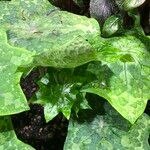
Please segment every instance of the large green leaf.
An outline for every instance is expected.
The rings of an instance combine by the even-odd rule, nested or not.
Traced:
[[[22,48],[17,48],[9,45],[7,39],[6,31],[4,29],[0,29],[0,54],[1,52],[0,59],[0,116],[7,115],[8,115],[21,112],[29,109],[26,99],[20,87],[20,79],[22,74],[21,72],[17,72],[17,69],[19,66],[26,65],[32,62],[32,55],[34,54]]]
[[[110,107],[106,106],[106,114],[104,115],[98,115],[94,117],[95,118],[89,120],[79,121],[71,119],[69,123],[69,126],[67,138],[65,143],[64,150],[115,150],[119,149],[120,150],[149,150],[150,148],[148,141],[150,130],[150,117],[145,114],[142,115],[132,127],[130,127],[130,124],[125,120],[115,111]],[[89,113],[88,116],[89,118]]]
[[[0,150],[33,150],[35,149],[30,146],[24,143],[17,139],[17,138],[14,131],[13,130],[10,118],[6,117],[0,117]]]
[[[121,62],[126,62],[143,61],[147,55],[148,58],[150,54],[149,53],[150,48],[146,46],[149,42],[149,41],[146,36],[139,35],[139,37],[135,37],[134,35],[125,35],[127,36],[123,36],[117,37],[109,38],[100,43],[100,42],[98,43],[99,38],[93,45],[98,51],[97,54],[97,60],[101,61],[110,62],[115,62],[119,60],[123,61]]]
[[[88,70],[96,75],[96,80],[92,82],[84,87],[83,91],[93,93],[103,97],[108,100],[115,109],[124,117],[132,123],[134,123],[139,116],[143,113],[146,106],[147,101],[150,97],[149,93],[150,85],[150,63],[149,58],[150,60],[150,55],[149,51],[141,41],[134,37],[135,40],[130,40],[134,38],[129,36],[127,37],[115,38],[113,40],[109,46],[110,50],[116,49],[117,50],[116,54],[116,58],[120,57],[120,61],[110,62],[115,59],[115,53],[111,53],[113,59],[108,60],[106,57],[101,59],[106,59],[107,63],[106,62],[102,63],[97,62],[97,63],[90,64]],[[119,54],[129,52],[125,56],[119,56]],[[107,51],[104,50],[103,54],[105,51],[107,56]]]
[[[84,78],[83,76],[75,75],[73,69],[65,69],[59,70],[55,69],[51,69],[49,73],[39,81],[39,85],[40,89],[36,94],[36,99],[35,96],[32,100],[33,103],[38,103],[43,105],[44,107],[44,112],[45,118],[47,122],[51,120],[60,112],[62,112],[64,116],[68,119],[70,118],[71,111],[72,109],[77,113],[81,107],[82,110],[83,109],[88,109],[89,107],[87,102],[85,98],[85,93],[82,93],[79,91],[83,81],[84,83]]]
[[[16,1],[2,3],[4,6],[1,5],[1,9],[3,16],[0,23],[8,27],[8,35],[10,44],[20,47],[24,47],[30,51],[36,51],[34,62],[33,66],[43,66],[64,67],[74,67],[83,64],[92,60],[95,58],[95,52],[90,43],[93,38],[100,35],[100,31],[99,26],[96,20],[88,18],[84,16],[80,16],[63,11],[60,11],[56,8],[52,6],[47,2],[47,4],[45,0],[42,4],[42,0],[37,3],[33,3],[28,1],[23,2],[21,1],[16,2]],[[26,7],[25,3],[29,3]],[[16,13],[13,12],[15,9]]]

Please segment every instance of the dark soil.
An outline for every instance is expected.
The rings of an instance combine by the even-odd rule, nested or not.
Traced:
[[[149,0],[145,0],[147,1],[140,7],[139,6],[139,11],[141,19],[141,24],[143,28],[146,35],[150,35],[150,1]]]
[[[33,68],[32,72],[30,72],[24,79],[22,76],[20,84],[25,95],[28,101],[32,96],[33,96],[36,91],[38,91],[39,88],[36,82],[37,81],[46,73],[47,69],[46,67],[44,68],[45,67],[41,68],[43,67],[38,67],[34,69]]]
[[[26,112],[21,113],[17,115],[14,115],[12,118],[13,125],[18,138],[24,142],[29,144],[35,148],[37,150],[63,150],[63,146],[66,138],[67,133],[68,121],[60,114],[51,121],[48,123],[47,124],[44,118],[43,107],[39,105],[34,105],[30,104],[30,106],[31,110]]]
[[[41,105],[35,104],[29,104],[30,108],[30,111],[25,112],[18,114],[12,116],[12,121],[17,137],[24,142],[29,144],[35,148],[37,150],[63,150],[63,146],[66,138],[68,125],[68,121],[64,118],[62,114],[60,114],[57,116],[51,121],[47,123],[46,122],[44,116],[44,109]],[[37,80],[46,72],[47,68],[37,68],[31,72],[26,78],[22,78],[21,81],[21,86],[28,100],[29,99],[30,99],[33,94],[38,90],[38,85],[34,82]]]
[[[63,10],[73,13],[80,15],[90,16],[89,11],[89,6],[90,0],[83,0],[83,4],[82,5],[78,5],[72,0],[49,0],[51,3],[57,7],[58,7],[62,10]]]

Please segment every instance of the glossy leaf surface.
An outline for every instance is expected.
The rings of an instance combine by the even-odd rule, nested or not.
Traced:
[[[81,81],[85,82],[83,81],[85,80],[83,76],[81,76],[78,74],[75,75],[73,69],[63,69],[61,70],[53,69],[44,77],[43,77],[39,83],[40,89],[36,94],[36,99],[34,98],[33,97],[32,102],[42,104],[44,107],[44,112],[45,118],[47,122],[51,120],[57,115],[61,112],[62,112],[64,116],[68,119],[70,118],[72,108],[76,113],[80,110],[78,109],[87,109],[91,108],[89,107],[86,99],[85,98],[85,93],[81,93],[80,91],[80,87],[81,89],[83,83]]]

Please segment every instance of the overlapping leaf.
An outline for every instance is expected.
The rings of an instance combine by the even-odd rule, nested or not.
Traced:
[[[8,27],[9,30],[8,35],[10,44],[20,47],[26,48],[30,51],[36,51],[34,62],[33,66],[37,66],[39,65],[43,66],[66,67],[74,67],[85,63],[90,61],[94,59],[94,54],[92,47],[88,41],[89,40],[100,34],[99,26],[97,22],[93,19],[89,19],[89,18],[65,12],[60,11],[56,8],[51,5],[47,0],[36,1],[32,2],[28,0],[26,1],[15,1],[10,2],[1,2],[1,12],[2,16],[0,19],[0,24]]]
[[[85,98],[85,93],[81,93],[80,90],[82,84],[81,80],[83,81],[85,80],[83,76],[75,75],[74,74],[74,70],[70,69],[57,70],[53,69],[46,75],[48,76],[43,77],[39,83],[40,89],[36,94],[36,99],[32,99],[32,102],[42,104],[44,107],[44,112],[45,118],[47,122],[51,120],[57,115],[60,113],[58,112],[62,112],[67,119],[69,119],[71,114],[71,110],[73,109],[76,113],[78,112],[80,108],[83,109],[88,109],[90,108]]]
[[[32,1],[28,0],[24,1],[20,0],[13,0],[9,1],[0,1],[0,25],[6,24],[13,24],[19,22],[19,20],[25,21],[26,19],[31,18],[35,15],[41,15],[47,13],[51,8],[55,8],[47,1],[49,0],[36,0]]]
[[[135,38],[132,41],[133,37],[128,36],[130,37],[126,37],[116,38],[116,42],[114,37],[113,40],[109,46],[110,50],[116,49],[116,58],[120,57],[120,61],[112,62],[109,63],[109,61],[115,60],[115,56],[115,54],[110,52],[110,53],[114,58],[114,59],[108,60],[107,61],[107,57],[103,59],[106,59],[107,63],[102,64],[98,62],[99,63],[91,64],[89,66],[89,71],[93,73],[97,76],[97,80],[93,81],[91,84],[87,85],[83,91],[85,92],[89,92],[97,94],[103,97],[108,100],[115,109],[124,117],[132,123],[134,123],[139,116],[143,113],[147,103],[147,101],[150,97],[149,93],[150,85],[150,77],[149,79],[150,71],[150,61],[149,63],[150,56],[149,51],[141,41]],[[121,57],[117,54],[127,52],[128,50],[128,54]],[[105,55],[107,56],[107,51],[104,51]]]
[[[28,13],[23,14],[24,19],[18,17],[16,23],[14,21],[8,28],[10,29],[8,33],[9,37],[10,44],[20,47],[24,47],[30,51],[36,51],[36,53],[34,61],[34,65],[38,66],[39,65],[43,66],[64,67],[74,67],[85,63],[90,61],[94,59],[95,52],[91,45],[89,41],[100,34],[99,26],[96,20],[87,18],[87,17],[80,16],[66,12],[60,11],[51,6],[48,11],[39,15],[41,10],[37,8],[37,13]],[[16,3],[12,3],[16,8]],[[7,17],[12,18],[11,15]],[[10,22],[5,19],[7,23]],[[29,11],[25,9],[27,12]],[[7,14],[7,10],[5,13]],[[22,6],[17,6],[20,7]],[[10,12],[11,14],[11,9]]]
[[[120,8],[127,10],[130,10],[138,7],[143,4],[146,0],[116,0],[116,2]]]
[[[115,16],[112,16],[108,18],[105,22],[102,29],[102,34],[104,37],[108,37],[112,35],[118,31],[120,27],[120,22],[119,18]]]
[[[22,74],[21,72],[17,72],[17,69],[19,66],[26,65],[32,62],[32,55],[34,54],[22,48],[17,48],[9,45],[7,39],[6,31],[2,29],[0,29],[0,54],[1,52],[0,59],[0,104],[0,116],[13,114],[21,112],[29,109],[26,99],[21,89],[20,84],[20,79]]]
[[[74,149],[82,150],[86,149],[87,150],[99,150],[97,149],[104,150],[112,150],[116,149],[125,150],[135,150],[139,149],[144,150],[149,150],[150,148],[148,141],[150,130],[150,117],[145,114],[142,115],[132,127],[130,127],[130,124],[126,121],[115,111],[110,107],[106,106],[106,113],[108,114],[102,115],[98,115],[96,116],[91,120],[82,121],[82,122],[74,120],[70,120],[67,138],[65,143],[64,150],[76,150]]]
[[[14,131],[13,130],[13,129],[10,118],[8,117],[0,117],[0,150],[33,150],[35,149],[30,146],[24,143],[17,139],[17,138]]]

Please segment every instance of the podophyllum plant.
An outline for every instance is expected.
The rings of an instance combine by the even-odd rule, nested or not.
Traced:
[[[128,14],[134,19],[134,26],[129,30],[123,28],[121,16],[112,16],[106,20],[102,29],[102,37],[98,22],[94,19],[83,16],[76,15],[59,9],[53,6],[46,0],[36,0],[32,1],[28,0],[14,0],[10,1],[0,1],[0,117],[0,150],[25,150],[32,150],[32,147],[18,140],[11,124],[10,115],[29,110],[28,103],[20,87],[20,80],[21,76],[25,76],[33,69],[37,67],[48,67],[47,71],[38,82],[40,88],[36,93],[28,102],[43,104],[45,118],[47,122],[51,120],[60,112],[69,120],[69,126],[67,138],[64,146],[64,150],[92,150],[96,149],[109,150],[117,149],[124,150],[149,150],[148,138],[150,131],[150,119],[148,115],[143,113],[145,109],[147,102],[150,97],[149,91],[150,87],[150,37],[145,35],[140,25],[139,18],[134,8],[140,5],[145,1],[125,0],[121,0],[122,4],[118,2],[118,5],[123,9],[128,10]],[[89,114],[88,115],[81,109],[92,109],[87,100],[87,93],[92,93],[104,98],[104,104],[98,109],[103,109],[104,113],[100,113],[91,118]],[[80,3],[83,1],[74,1]],[[93,106],[97,104],[92,103]],[[82,121],[83,116],[85,117]]]

